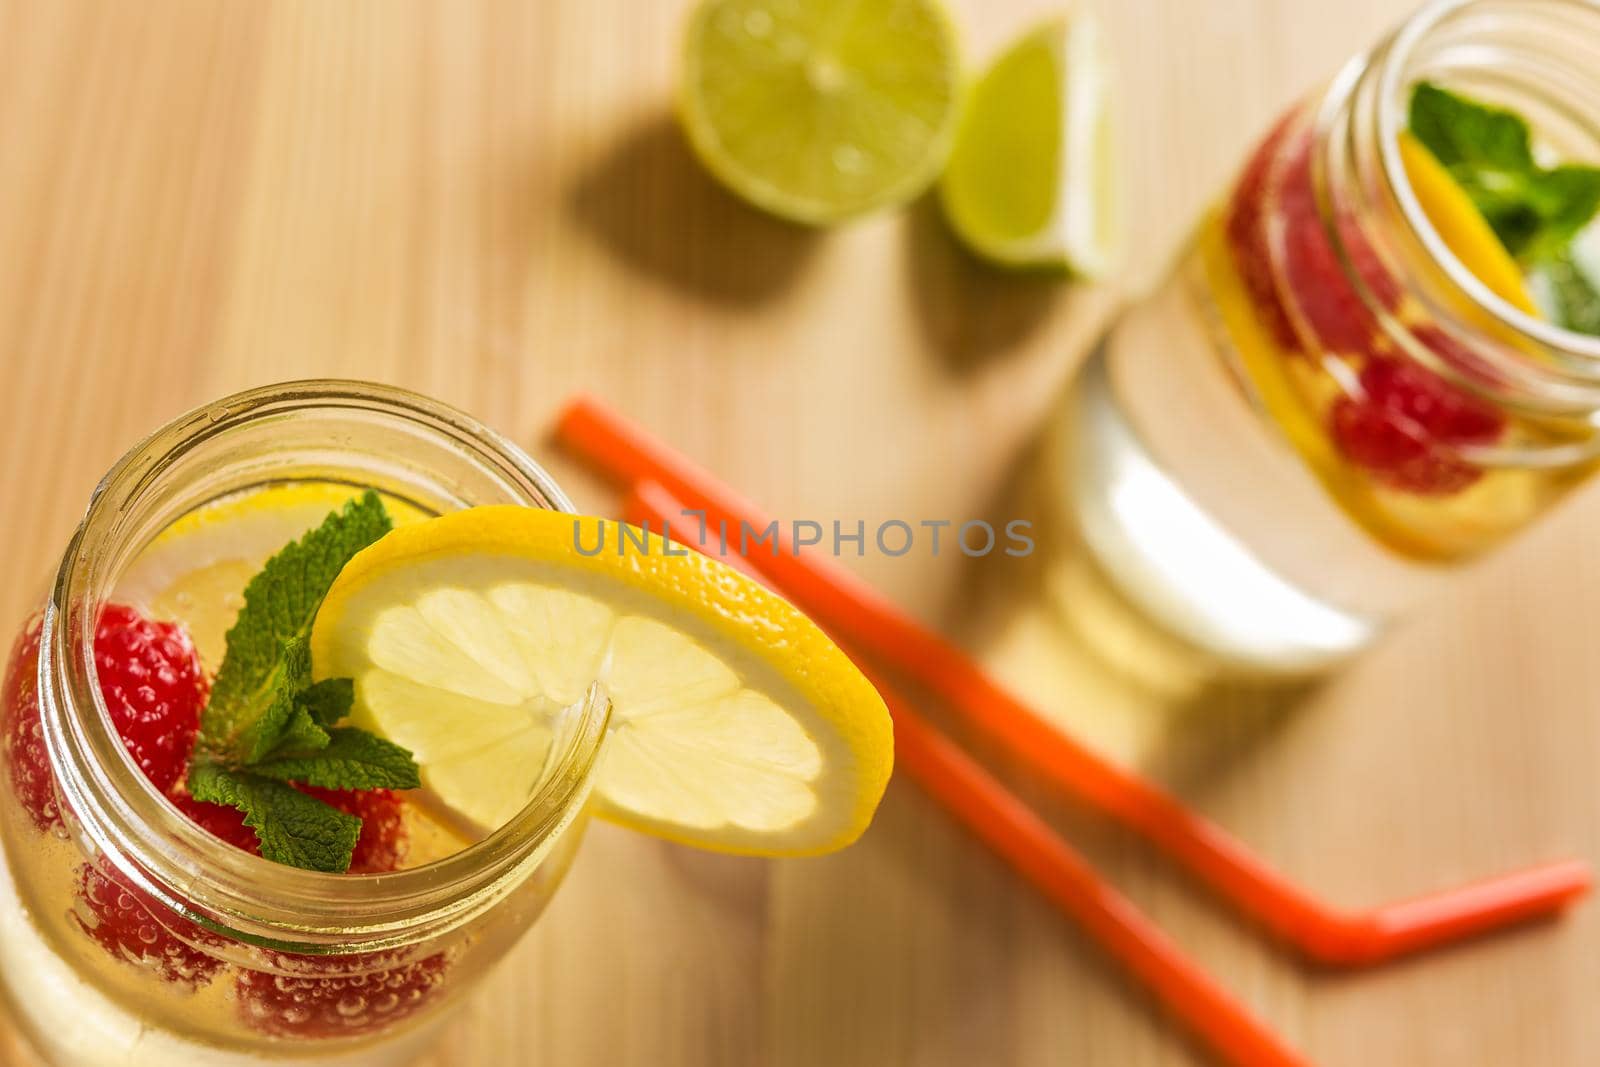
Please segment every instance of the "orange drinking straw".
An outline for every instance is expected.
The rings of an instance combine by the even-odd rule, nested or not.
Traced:
[[[1238,1067],[1310,1067],[1310,1063],[1284,1044],[1223,990],[1142,914],[1094,872],[1091,866],[1041,819],[965,753],[914,712],[906,700],[861,657],[852,656],[883,698],[894,720],[896,769],[912,778],[971,831],[1077,923],[1111,956],[1123,964],[1157,996],[1163,1006],[1193,1031],[1225,1061]],[[624,507],[628,522],[658,529],[683,507],[655,482],[634,484]],[[699,546],[689,544],[750,574],[752,568],[740,556],[717,552],[717,545]]]
[[[1028,765],[1167,852],[1226,899],[1310,957],[1326,964],[1367,965],[1552,913],[1588,892],[1589,868],[1578,860],[1552,863],[1365,912],[1347,913],[1327,907],[1273,870],[1230,835],[1142,777],[1114,765],[1065,734],[1003,688],[957,646],[916,622],[848,571],[814,554],[793,550],[780,531],[771,551],[754,552],[748,559],[776,588],[844,642],[921,682]],[[560,440],[626,486],[654,480],[685,507],[703,510],[712,529],[725,522],[736,534],[742,522],[761,532],[771,520],[727,487],[593,398],[581,397],[569,404],[557,424]]]

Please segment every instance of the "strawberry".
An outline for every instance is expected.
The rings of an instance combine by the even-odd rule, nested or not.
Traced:
[[[1361,395],[1346,395],[1337,400],[1330,411],[1330,436],[1346,458],[1388,487],[1422,495],[1446,495],[1461,491],[1475,482],[1484,472],[1456,455],[1451,446],[1492,443],[1506,428],[1502,414],[1459,390],[1423,368],[1400,359],[1378,358],[1368,361],[1359,377]]]
[[[221,961],[177,936],[157,915],[176,922],[177,917],[160,903],[150,900],[106,862],[95,865],[86,864],[79,868],[79,886],[71,916],[84,933],[116,958],[151,970],[165,980],[194,987],[208,982],[222,966]],[[207,936],[196,927],[190,933],[199,940]]]
[[[393,953],[377,953],[346,959],[279,955],[287,974],[243,969],[238,975],[235,990],[241,1018],[253,1029],[276,1037],[311,1039],[361,1036],[377,1033],[415,1014],[429,1003],[440,990],[448,962],[443,953],[406,963]]]
[[[402,801],[396,792],[380,789],[361,791],[324,789],[296,783],[296,788],[362,820],[361,833],[352,855],[349,873],[382,873],[399,869],[405,853],[406,840]],[[189,818],[215,836],[241,849],[259,855],[259,843],[254,830],[244,825],[244,816],[239,810],[227,806],[196,801],[186,795],[175,798],[176,804]]]

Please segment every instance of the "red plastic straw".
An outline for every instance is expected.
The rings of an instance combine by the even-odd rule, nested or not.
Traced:
[[[1228,834],[1147,780],[1104,759],[1065,734],[1004,689],[958,647],[916,622],[848,571],[813,553],[797,554],[780,531],[773,552],[755,551],[747,559],[802,610],[856,649],[925,684],[1019,759],[1167,852],[1229,901],[1316,961],[1339,965],[1367,965],[1553,913],[1587,893],[1591,880],[1588,866],[1578,861],[1559,861],[1366,912],[1348,913],[1328,907],[1280,875]],[[592,398],[580,397],[568,406],[558,424],[558,438],[625,486],[654,480],[686,507],[704,510],[712,530],[726,522],[736,542],[741,521],[760,532],[770,522],[763,513],[706,472]]]
[[[1102,949],[1129,969],[1177,1019],[1185,1024],[1225,1061],[1238,1067],[1310,1067],[1309,1062],[1285,1045],[1205,973],[1125,898],[1099,877],[1085,859],[1022,802],[929,723],[922,719],[888,680],[875,673],[865,658],[850,654],[882,696],[894,719],[896,770],[912,778],[974,834],[1082,928]],[[627,521],[659,531],[662,523],[681,513],[681,505],[654,482],[634,484],[624,507]],[[689,544],[750,574],[752,570],[740,556],[717,552],[717,545],[700,546]]]

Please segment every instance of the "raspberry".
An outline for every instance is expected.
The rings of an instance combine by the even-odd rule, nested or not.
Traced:
[[[1335,402],[1330,413],[1330,434],[1335,444],[1349,460],[1389,487],[1422,495],[1448,495],[1465,489],[1482,476],[1483,471],[1452,453],[1451,446],[1492,443],[1503,432],[1505,423],[1499,412],[1456,389],[1423,368],[1395,359],[1372,359],[1360,373],[1361,396],[1347,395]]]
[[[1282,278],[1319,347],[1344,354],[1373,353],[1381,344],[1380,328],[1351,283],[1334,250],[1316,203],[1311,172],[1311,137],[1298,132],[1275,184],[1273,176],[1299,112],[1290,112],[1267,136],[1240,176],[1225,224],[1240,275],[1260,318],[1282,349],[1303,354],[1309,346],[1298,336],[1275,275],[1268,225],[1275,212],[1283,223]],[[1382,305],[1393,309],[1401,297],[1399,282],[1388,272],[1351,215],[1341,214],[1337,221],[1340,237],[1354,268]]]
[[[172,798],[177,807],[193,822],[209,833],[229,844],[254,854],[259,854],[259,842],[254,830],[244,825],[244,813],[230,806],[198,801],[187,795],[177,795]]]
[[[334,790],[296,784],[296,788],[362,820],[361,833],[352,855],[349,873],[383,873],[399,869],[405,853],[406,839],[401,798],[392,791],[379,789],[364,791]],[[196,801],[186,796],[174,798],[178,806],[190,819],[215,836],[241,849],[259,855],[259,842],[253,829],[245,826],[243,814],[233,807]]]
[[[42,833],[63,829],[54,780],[43,740],[37,686],[41,621],[35,618],[25,629],[15,644],[0,692],[0,713],[3,723],[3,754],[12,788],[19,804]]]
[[[184,775],[208,688],[188,635],[174,624],[153,622],[122,605],[107,605],[100,616],[95,637],[96,668],[102,692],[116,730],[137,763],[159,789],[168,790]],[[37,620],[19,638],[4,682],[4,749],[14,793],[41,832],[62,826],[53,777],[43,740],[37,686],[40,633]]]
[[[242,1020],[257,1031],[281,1038],[320,1039],[366,1035],[381,1031],[411,1016],[428,1004],[441,988],[448,961],[443,953],[404,964],[394,954],[373,954],[344,961],[325,957],[280,957],[306,973],[290,974],[246,970],[239,973],[235,990]]]
[[[1321,348],[1337,353],[1377,355],[1383,343],[1381,328],[1356,289],[1337,256],[1316,202],[1311,170],[1311,141],[1305,137],[1286,165],[1279,205],[1284,223],[1284,278],[1303,317]],[[1340,238],[1353,267],[1381,305],[1392,310],[1402,295],[1397,281],[1390,275],[1352,217],[1342,212],[1336,218]]]
[[[209,981],[222,966],[221,961],[181,939],[155,916],[162,912],[177,920],[162,904],[148,900],[142,892],[128,882],[108,864],[84,865],[80,869],[80,884],[72,916],[84,933],[118,959],[153,970],[163,980],[197,986]],[[192,933],[203,936],[197,927]]]
[[[1301,349],[1291,322],[1278,297],[1265,226],[1269,196],[1268,183],[1283,143],[1298,114],[1292,110],[1281,119],[1262,142],[1239,177],[1225,222],[1225,230],[1233,252],[1236,267],[1262,321],[1281,348],[1294,353]]]
[[[100,617],[95,642],[95,661],[100,687],[116,730],[135,761],[158,789],[168,792],[185,774],[209,688],[193,645],[186,632],[175,624],[151,621],[129,607],[108,604]]]

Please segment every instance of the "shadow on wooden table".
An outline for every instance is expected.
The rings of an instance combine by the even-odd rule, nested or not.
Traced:
[[[1194,800],[1209,782],[1255,757],[1316,689],[1314,681],[1246,681],[1220,670],[1214,661],[1155,626],[1123,596],[1077,539],[1059,505],[1059,467],[1050,460],[1055,443],[1047,432],[1029,449],[991,507],[989,519],[997,527],[1018,516],[1032,521],[1037,548],[1028,558],[999,560],[994,555],[969,560],[960,596],[966,639],[978,643],[1001,677],[1057,726],[1100,752],[1143,771]]]
[[[571,214],[583,228],[630,267],[681,290],[723,304],[758,304],[779,295],[795,278],[820,241],[822,232],[787,223],[749,207],[713,181],[693,156],[673,118],[664,113],[629,130],[568,189],[567,204]]]
[[[1071,300],[1080,290],[1067,279],[1056,275],[1005,270],[982,262],[958,243],[944,221],[936,193],[927,194],[909,207],[903,220],[906,275],[911,301],[927,342],[953,374],[971,373],[990,360],[1020,350],[1062,301]]]

